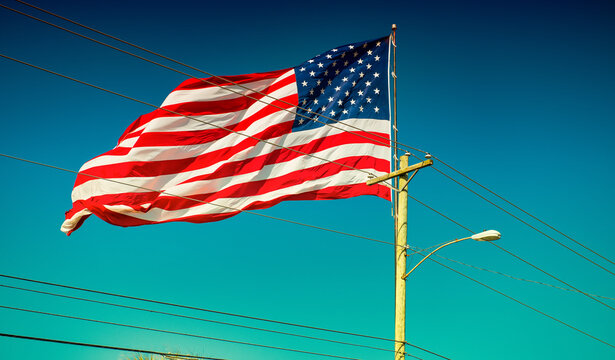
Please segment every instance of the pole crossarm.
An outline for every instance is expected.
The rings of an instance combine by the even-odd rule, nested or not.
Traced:
[[[368,185],[372,185],[404,174],[426,167],[433,165],[433,160],[429,159],[429,160],[424,161],[404,168],[390,173],[382,176],[370,179],[365,183]]]

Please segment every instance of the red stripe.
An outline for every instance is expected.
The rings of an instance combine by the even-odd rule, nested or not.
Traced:
[[[212,77],[204,79],[188,79],[181,83],[175,90],[188,90],[199,89],[217,86],[224,86],[235,85],[232,83],[240,84],[244,84],[257,81],[276,78],[291,70],[289,69],[283,69],[269,72],[229,76],[222,76],[223,80],[219,78]]]
[[[173,194],[190,197],[190,200],[171,195],[167,195],[156,192],[129,192],[117,194],[109,194],[92,197],[86,200],[80,200],[74,204],[85,201],[89,204],[120,205],[128,205],[136,211],[147,211],[140,205],[151,204],[148,208],[158,208],[168,210],[178,210],[216,201],[223,198],[237,198],[261,195],[277,190],[301,184],[309,181],[331,176],[351,169],[330,163],[299,170],[273,178],[232,185],[222,189],[199,194]],[[378,171],[388,171],[389,161],[367,156],[354,156],[336,160],[338,163],[360,169],[374,169]],[[82,209],[80,206],[67,213],[67,218],[71,218],[73,214]],[[202,189],[206,192],[211,189]]]
[[[141,162],[129,162],[99,166],[85,170],[76,178],[75,187],[86,182],[95,179],[84,174],[88,174],[106,178],[143,177],[150,177],[180,173],[203,168],[227,160],[234,155],[244,150],[259,144],[259,140],[247,138],[237,144],[226,148],[209,152],[203,155],[184,159]],[[208,175],[203,175],[210,179],[229,176],[234,173],[245,173],[240,169],[256,170],[248,165],[253,159],[255,164],[265,164],[285,162],[304,155],[300,153],[310,153],[350,143],[380,143],[358,136],[353,133],[344,132],[339,134],[327,136],[323,138],[315,139],[306,144],[290,147],[291,150],[281,148],[275,150],[268,154],[261,155],[254,158],[225,164],[220,168],[221,176],[217,176],[218,172]],[[259,139],[268,139],[277,137],[289,132],[293,122],[286,122],[265,130],[266,133],[257,134]]]
[[[269,208],[283,201],[300,200],[323,200],[347,198],[363,195],[374,195],[390,201],[390,190],[381,185],[368,186],[364,184],[356,184],[352,185],[334,186],[318,190],[297,194],[284,195],[272,200],[264,202],[256,201],[247,206],[242,210],[253,210]],[[198,215],[183,217],[162,221],[150,221],[138,219],[132,217],[109,211],[104,208],[94,204],[86,206],[97,216],[106,222],[124,227],[180,221],[196,223],[201,223],[217,221],[237,215],[241,211],[221,214],[214,214]]]
[[[228,135],[232,134],[232,131],[240,132],[246,130],[254,123],[265,117],[281,111],[278,107],[287,108],[292,108],[292,105],[287,105],[281,101],[289,102],[296,105],[298,100],[297,95],[295,94],[276,101],[271,104],[275,106],[267,106],[255,113],[243,119],[238,123],[226,126],[222,129],[218,128],[196,131],[153,132],[147,132],[140,136],[134,146],[135,147],[170,146],[191,145],[202,144],[218,140]]]
[[[207,103],[209,107],[218,108],[219,111],[230,106],[232,101],[213,101],[205,102],[193,102],[187,104],[197,104],[195,105],[186,105],[184,109],[192,111],[183,113],[181,104],[163,107],[165,108],[191,116],[208,114],[212,110],[201,107],[199,103]],[[150,113],[142,115],[127,128],[118,141],[118,143],[125,139],[131,133],[153,119],[160,116],[180,116],[167,111],[158,109]],[[277,77],[288,71],[288,69],[284,70],[257,74],[241,75],[228,78],[236,83],[248,83],[254,81],[264,80]],[[197,86],[198,84],[205,85],[201,80],[195,79],[190,79],[185,81],[173,91],[184,90],[210,87],[214,85],[204,86]],[[273,84],[268,88],[260,92],[273,91],[296,81],[293,74]],[[247,104],[251,104],[256,101],[243,96],[234,101],[237,107],[226,112],[232,112],[244,109]],[[214,78],[205,79],[221,86],[230,85]],[[255,94],[251,94],[252,97],[258,98],[262,98],[263,95]]]

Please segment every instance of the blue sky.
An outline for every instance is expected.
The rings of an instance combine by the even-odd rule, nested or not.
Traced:
[[[615,239],[612,232],[615,121],[615,54],[613,46],[615,7],[607,1],[447,1],[378,3],[371,1],[301,3],[112,1],[101,2],[36,1],[39,6],[221,76],[289,68],[338,45],[385,36],[394,22],[398,25],[398,61],[399,141],[429,151],[607,258],[615,258]],[[75,175],[2,157],[3,233],[0,242],[0,273],[236,313],[383,337],[393,338],[393,250],[390,246],[243,214],[218,223],[200,224],[177,223],[131,228],[114,227],[92,217],[69,238],[58,230],[68,208]],[[432,262],[426,262],[407,281],[407,340],[453,359],[613,359],[615,350],[518,304]],[[0,60],[2,124],[0,152],[74,170],[91,158],[111,148],[127,126],[150,108],[5,60]],[[0,8],[0,52],[157,105],[185,77],[119,53]],[[585,292],[615,298],[615,283],[612,276],[534,231],[428,168],[412,181],[409,193],[472,230],[497,229],[504,235],[498,244]],[[0,332],[235,359],[310,359],[318,356],[291,353],[0,309]],[[216,337],[366,359],[391,359],[391,353],[137,312],[0,288],[0,304]],[[615,344],[613,311],[579,294],[512,279],[449,262],[443,263],[611,344]],[[363,197],[345,200],[283,203],[262,213],[392,242],[390,203],[376,197]],[[442,250],[441,255],[503,273],[560,286],[556,281],[486,243],[463,242]],[[0,338],[5,359],[123,359],[131,354]],[[466,231],[410,199],[409,244],[423,248],[467,235]],[[183,314],[389,348],[388,343],[187,311]],[[615,267],[499,201],[497,203],[613,272]],[[83,294],[0,278],[0,283],[79,296]],[[53,20],[18,3],[4,0],[5,5]],[[410,347],[407,351],[426,360],[438,358]],[[600,298],[611,307],[615,300]]]

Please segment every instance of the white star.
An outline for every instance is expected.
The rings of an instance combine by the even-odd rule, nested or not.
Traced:
[[[345,76],[342,80],[342,81],[347,82],[348,80],[347,76],[346,78]]]
[[[326,109],[326,108],[324,105],[321,109],[322,112],[323,110],[323,113]]]
[[[347,61],[345,61],[344,64],[344,66],[348,66],[349,62]]]
[[[341,112],[344,114],[348,114],[348,110],[345,109]]]
[[[364,43],[363,46],[363,48],[366,48],[367,47],[367,43]]]
[[[360,58],[357,62],[360,64],[364,63],[363,62],[362,58],[361,60]]]
[[[300,70],[302,72],[306,70],[305,67],[301,67]]]
[[[366,81],[365,86],[368,87],[372,84],[371,83],[370,81]]]
[[[375,78],[377,78],[381,75],[377,72],[376,72],[373,74]]]
[[[360,78],[363,78],[365,74],[362,72],[359,74]]]
[[[335,72],[336,75],[339,75],[340,71],[338,68]]]
[[[350,92],[348,91],[346,91],[345,94],[347,96],[349,96]]]
[[[360,112],[363,112],[363,106],[360,106],[359,109]]]
[[[332,57],[332,55],[328,54],[326,56],[327,59],[331,59]]]
[[[325,70],[324,75],[327,76],[328,74],[328,70]]]
[[[323,68],[324,65],[320,62],[316,65],[320,68]]]
[[[343,101],[342,100],[338,100],[337,102],[339,106],[342,106],[343,105]]]
[[[349,45],[349,49],[352,49],[350,50],[354,49],[354,46],[353,45]]]
[[[367,98],[366,99],[367,103],[371,103],[372,99],[369,97]]]
[[[315,60],[312,59],[308,60],[309,63],[313,63],[314,61]]]
[[[302,104],[302,105],[306,105],[307,103],[307,99],[303,99]]]
[[[359,90],[358,93],[359,96],[363,96],[363,91]]]
[[[329,80],[327,81],[328,85],[332,85],[332,80]]]
[[[333,97],[329,97],[328,100],[330,102],[334,101],[333,100]]]
[[[345,51],[343,54],[342,52],[341,58],[344,58],[346,55]]]
[[[324,88],[320,90],[321,94],[324,94],[325,93],[325,89]]]
[[[367,64],[367,69],[371,69],[372,65],[371,64]]]
[[[303,81],[302,84],[305,88],[308,84],[307,81]]]
[[[357,102],[353,99],[352,98],[350,102],[351,104],[352,105],[353,105]]]
[[[374,110],[377,114],[379,112],[379,108],[377,107],[375,107]]]
[[[379,47],[381,45],[381,41],[377,42],[376,46]]]
[[[313,71],[312,70],[309,74],[311,75],[309,76],[313,76],[311,77],[315,76],[315,72]]]
[[[355,51],[353,55],[355,56],[353,57],[357,57],[358,56],[358,52]]]
[[[342,89],[338,86],[336,86],[335,89],[336,91],[340,91]]]
[[[379,92],[381,91],[377,88],[373,90],[375,91],[374,92],[377,94],[381,93]]]
[[[339,49],[333,49],[330,51],[335,52],[339,51],[337,50]]]
[[[334,116],[335,115],[335,111],[331,110],[330,113],[331,116]]]
[[[333,68],[334,67],[337,65],[337,61],[334,61],[332,64]]]
[[[320,85],[321,84],[321,80],[319,80],[321,79],[317,80],[317,85]]]
[[[372,55],[372,50],[368,50],[367,53],[368,55]]]
[[[353,87],[356,86],[356,81],[353,81],[352,84]]]
[[[378,56],[376,56],[374,57],[375,61],[379,61],[380,59],[380,57]]]
[[[351,68],[348,70],[352,73],[356,72],[355,71],[355,68]]]
[[[318,104],[318,99],[314,99],[314,104],[318,105],[316,104]]]
[[[310,89],[310,93],[309,91],[310,95],[312,95],[314,94],[314,89]]]
[[[299,124],[303,124],[304,120],[302,117],[300,120],[299,118]]]

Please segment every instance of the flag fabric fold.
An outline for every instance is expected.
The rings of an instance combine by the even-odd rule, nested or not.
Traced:
[[[285,200],[314,200],[347,198],[362,195],[373,195],[390,200],[390,190],[382,185],[365,186],[368,177],[386,174],[390,171],[389,70],[389,37],[341,46],[321,54],[296,67],[263,73],[186,80],[167,96],[159,109],[141,116],[127,128],[114,148],[87,162],[81,167],[72,192],[72,209],[67,212],[61,230],[68,234],[76,230],[91,213],[113,225],[132,226],[173,221],[208,222],[227,218],[246,210],[267,208]]]

